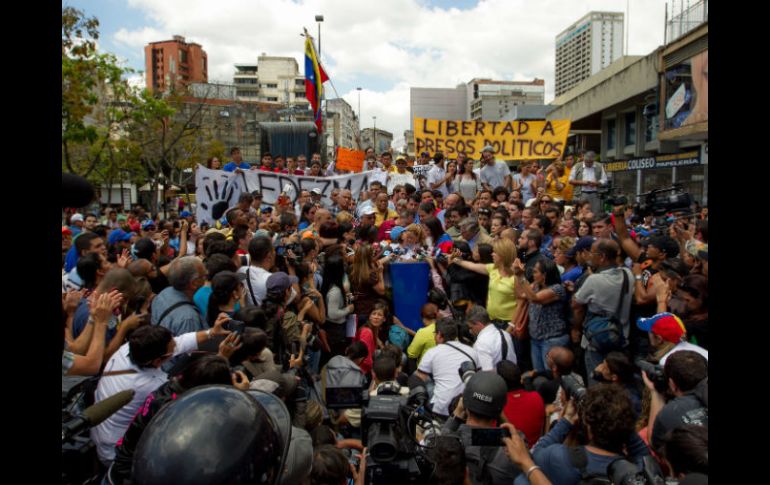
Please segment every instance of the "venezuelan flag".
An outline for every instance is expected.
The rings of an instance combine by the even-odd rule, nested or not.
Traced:
[[[314,113],[314,120],[319,134],[322,132],[321,99],[323,88],[323,83],[329,79],[319,62],[310,36],[306,34],[305,49],[305,79],[306,97],[310,103]]]

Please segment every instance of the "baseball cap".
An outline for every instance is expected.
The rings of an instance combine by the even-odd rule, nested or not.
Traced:
[[[123,214],[119,214],[118,216],[117,214],[117,221],[125,221],[127,220],[127,216]]]
[[[374,207],[372,206],[367,206],[362,212],[363,215],[374,215],[376,212]]]
[[[82,214],[78,213],[75,213],[70,219],[71,222],[82,222],[84,221],[84,217]]]
[[[656,334],[665,340],[674,343],[678,343],[686,332],[684,325],[679,317],[673,314],[667,313],[660,313],[648,318],[638,318],[637,325],[639,329]]]
[[[153,227],[157,227],[154,221],[152,220],[145,220],[141,225],[141,229],[144,230],[148,230],[148,228]]]
[[[253,237],[271,237],[269,231],[268,231],[264,229],[259,229],[254,233]]]
[[[185,217],[190,217],[192,215],[189,211],[185,210],[181,212],[180,217],[187,218]]]
[[[406,161],[408,160],[402,155],[398,155],[395,160],[396,162],[401,161],[407,162]]]
[[[120,241],[129,241],[134,234],[135,233],[128,233],[120,229],[118,229],[111,232],[108,237],[108,243],[112,245]]]
[[[566,256],[571,257],[575,257],[578,251],[582,251],[591,248],[592,244],[595,242],[596,238],[592,236],[582,236],[577,242],[566,254]]]
[[[495,372],[489,371],[482,371],[473,375],[468,382],[463,393],[463,404],[465,408],[477,415],[488,418],[497,418],[502,411],[506,403],[507,395],[507,386],[504,379]]]
[[[273,208],[268,206],[269,207],[263,207],[261,210],[262,213],[268,213],[273,211]]]
[[[320,195],[322,195],[322,190],[319,188],[314,188],[311,190],[311,194]]]
[[[395,226],[391,229],[390,234],[390,240],[393,241],[397,241],[399,237],[405,230],[405,228],[401,226]]]
[[[482,152],[488,151],[494,153],[495,150],[494,149],[491,145],[486,145],[482,150]]]
[[[72,235],[72,231],[66,226],[62,226],[62,235],[68,234],[66,235]]]
[[[282,293],[293,284],[298,282],[298,278],[295,276],[291,276],[284,272],[277,272],[270,275],[267,279],[266,286],[267,293]]]

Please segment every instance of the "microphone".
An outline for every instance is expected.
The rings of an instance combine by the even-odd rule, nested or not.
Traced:
[[[88,428],[97,426],[126,405],[132,401],[135,391],[130,389],[118,393],[85,409],[81,415],[62,425],[62,442]]]
[[[92,185],[85,178],[69,173],[62,173],[62,207],[83,207],[89,204],[95,198],[95,193]]]

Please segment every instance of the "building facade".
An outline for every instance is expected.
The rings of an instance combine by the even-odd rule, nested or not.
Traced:
[[[558,35],[555,42],[556,55],[555,70],[555,93],[557,97],[566,92],[583,80],[597,73],[612,63],[623,55],[624,14],[620,12],[600,12],[592,11],[581,18]]]
[[[410,88],[410,128],[413,129],[414,118],[423,118],[447,120],[472,120],[499,121],[505,119],[514,107],[524,105],[544,105],[545,80],[537,79],[530,81],[503,81],[475,78],[469,82],[459,85],[455,88]]]
[[[297,61],[292,57],[282,57],[268,56],[263,53],[259,56],[256,64],[236,64],[233,82],[237,89],[236,95],[240,101],[253,101],[277,103],[289,107],[297,107],[308,109],[309,103],[305,96],[304,74],[300,73]]]
[[[198,43],[187,43],[184,37],[176,35],[169,41],[152,42],[145,47],[145,65],[146,85],[147,89],[157,92],[165,92],[174,87],[186,86],[194,82],[208,83],[207,60],[207,54]]]
[[[393,138],[393,134],[387,131],[380,129],[366,128],[361,131],[361,149],[365,149],[369,147],[374,147],[375,153],[380,154],[390,149]]]
[[[343,147],[351,149],[359,149],[359,120],[352,108],[343,98],[334,98],[326,101],[325,109],[324,132],[326,139],[327,155],[332,157],[337,147]]]

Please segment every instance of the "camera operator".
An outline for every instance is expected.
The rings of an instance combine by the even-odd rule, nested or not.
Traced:
[[[696,352],[685,350],[671,354],[663,367],[664,375],[668,382],[668,390],[674,397],[667,403],[665,397],[655,387],[645,372],[643,376],[645,384],[652,394],[652,399],[647,430],[648,439],[654,451],[660,450],[663,443],[663,439],[667,432],[687,424],[696,424],[708,427],[708,364],[706,359]]]
[[[468,381],[463,392],[463,396],[453,414],[442,427],[442,434],[456,433],[464,445],[472,484],[510,484],[522,472],[506,455],[502,440],[495,446],[473,446],[473,429],[496,429],[495,423],[500,417],[506,402],[507,387],[504,380],[496,372],[482,371],[474,374]]]
[[[230,334],[221,326],[230,319],[226,314],[221,314],[212,328],[205,331],[191,332],[174,337],[168,329],[159,325],[143,326],[134,331],[126,344],[122,345],[106,364],[95,394],[95,401],[99,402],[123,390],[133,389],[135,393],[133,400],[98,426],[91,429],[91,438],[97,447],[98,458],[106,465],[114,459],[114,445],[124,433],[146,396],[168,380],[168,374],[161,369],[161,365],[174,357],[194,350],[214,336]]]
[[[232,375],[227,361],[220,355],[207,354],[199,356],[191,361],[181,374],[171,379],[148,395],[123,436],[116,445],[115,458],[108,472],[108,478],[111,484],[118,485],[131,478],[131,469],[135,450],[141,436],[153,417],[157,414],[164,405],[176,399],[185,392],[199,386],[215,384],[233,385],[242,389],[248,389],[246,377],[241,375],[239,381]],[[234,342],[233,338],[223,340],[220,345],[227,345]],[[240,388],[241,383],[246,385]]]
[[[276,254],[270,237],[254,237],[249,243],[248,248],[250,259],[250,266],[238,268],[238,272],[246,274],[246,279],[243,284],[246,286],[247,294],[246,301],[254,306],[260,306],[266,295],[266,284],[267,280],[272,273],[270,271],[275,265]]]
[[[628,458],[642,466],[642,458],[649,455],[648,448],[635,431],[632,406],[629,397],[615,384],[598,384],[587,389],[571,385],[570,399],[567,404],[562,419],[531,449],[534,460],[554,483],[575,485],[590,477],[608,477],[608,466],[619,457],[624,457],[624,448],[628,454]],[[587,439],[587,444],[583,446],[569,447],[562,443],[575,426],[579,425],[582,432]],[[576,406],[575,400],[580,399],[580,405]],[[576,399],[575,394],[583,396]]]
[[[458,326],[456,322],[448,317],[437,322],[435,338],[436,346],[426,351],[415,374],[420,379],[427,382],[430,377],[435,385],[432,397],[430,401],[430,406],[433,413],[444,417],[448,416],[448,404],[455,396],[461,393],[465,385],[462,380],[458,370],[464,362],[470,361],[479,369],[480,362],[478,354],[473,348],[458,341]]]
[[[407,396],[410,389],[406,386],[402,386],[397,382],[398,370],[397,366],[390,355],[380,355],[374,360],[373,369],[374,378],[369,389],[369,396],[375,396],[383,394]],[[360,428],[361,424],[361,408],[351,408],[345,410],[341,416],[338,424],[348,423],[355,428]]]
[[[482,370],[494,370],[497,363],[503,360],[508,360],[515,364],[517,363],[517,359],[511,335],[507,332],[500,330],[495,324],[491,323],[488,313],[484,307],[476,305],[469,310],[467,317],[467,325],[472,334],[476,336],[476,340],[473,346],[479,356],[480,366]]]

